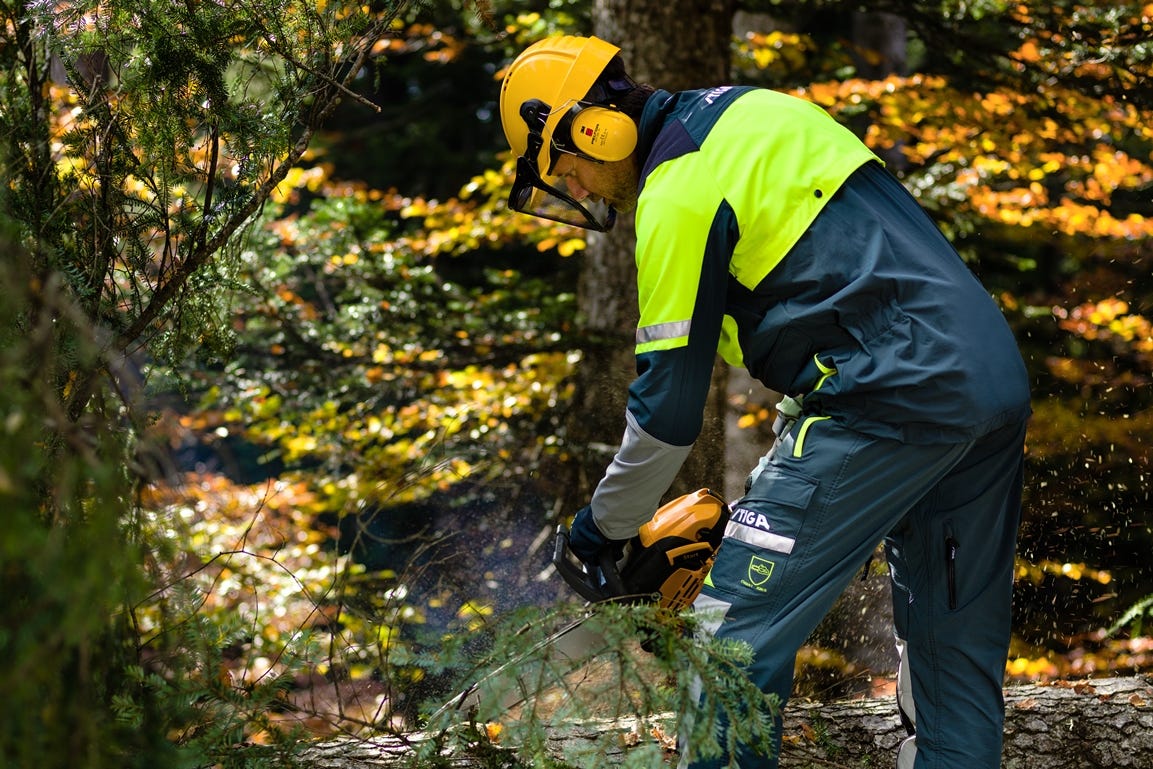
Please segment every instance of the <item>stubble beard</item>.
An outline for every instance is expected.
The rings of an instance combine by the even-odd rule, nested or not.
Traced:
[[[606,164],[607,178],[605,200],[618,211],[624,213],[632,212],[636,208],[638,193],[638,175],[634,161],[631,158],[611,164]]]

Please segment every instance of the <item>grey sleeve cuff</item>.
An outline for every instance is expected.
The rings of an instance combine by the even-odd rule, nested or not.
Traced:
[[[626,413],[626,428],[621,446],[596,489],[591,502],[593,518],[604,535],[611,539],[627,539],[635,535],[639,527],[651,519],[691,450],[692,446],[676,446],[661,441],[649,435],[641,428],[632,414]]]

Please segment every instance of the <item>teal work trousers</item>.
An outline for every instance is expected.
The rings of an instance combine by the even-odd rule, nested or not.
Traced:
[[[892,579],[895,634],[903,647],[902,667],[916,715],[915,769],[994,769],[1000,766],[1004,704],[1002,686],[1011,628],[1011,599],[1022,484],[1024,423],[1009,425],[971,442],[939,445],[911,445],[850,431],[831,418],[802,417],[786,435],[745,496],[734,504],[733,515],[709,580],[696,605],[716,636],[748,642],[755,654],[749,672],[756,685],[786,703],[792,690],[795,654],[850,581],[883,541]],[[778,760],[745,750],[737,756],[741,769],[774,769]],[[690,746],[682,746],[682,766],[701,769],[724,766],[729,758],[697,761]],[[695,713],[693,718],[720,718],[714,713]]]

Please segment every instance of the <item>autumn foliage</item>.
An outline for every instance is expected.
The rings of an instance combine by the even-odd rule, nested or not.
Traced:
[[[107,717],[125,731],[158,735],[206,760],[246,745],[280,746],[298,734],[411,725],[465,663],[444,651],[494,627],[503,612],[564,597],[541,576],[547,534],[576,507],[566,496],[564,467],[580,451],[563,429],[584,340],[573,312],[585,233],[510,213],[505,203],[512,171],[492,109],[500,70],[523,44],[557,30],[579,30],[587,8],[578,2],[539,10],[483,2],[464,15],[441,5],[382,7],[326,3],[273,3],[238,28],[224,5],[191,16],[108,15],[103,4],[80,4],[55,17],[47,4],[0,4],[0,125],[8,180],[0,195],[0,240],[30,266],[6,275],[4,376],[2,430],[22,448],[2,454],[0,498],[22,504],[35,542],[5,549],[4,589],[31,595],[13,616],[36,616],[35,568],[8,566],[19,553],[58,555],[55,532],[82,532],[94,520],[125,534],[91,563],[121,552],[126,565],[98,606],[115,615],[124,664]],[[1032,375],[1036,407],[1028,442],[1029,479],[1017,577],[1020,608],[1008,677],[1025,680],[1151,669],[1148,485],[1153,424],[1153,100],[1150,87],[1153,4],[1127,2],[979,3],[886,3],[910,22],[910,72],[862,79],[848,31],[805,14],[847,12],[844,2],[773,2],[774,11],[800,20],[733,39],[733,78],[789,91],[818,104],[858,132],[921,201],[996,297],[1017,333]],[[761,431],[773,412],[757,401],[734,402],[740,429]],[[802,665],[845,667],[827,650],[806,648]],[[107,42],[112,59],[88,58],[92,39]],[[75,666],[88,652],[60,641]],[[35,31],[51,30],[58,47],[46,49]],[[155,723],[156,702],[180,703]]]

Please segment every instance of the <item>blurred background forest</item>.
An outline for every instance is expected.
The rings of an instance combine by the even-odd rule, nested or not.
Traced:
[[[6,514],[0,553],[3,754],[5,766],[249,765],[299,735],[414,726],[429,699],[446,694],[468,662],[469,635],[573,597],[548,570],[550,534],[583,504],[624,423],[618,404],[590,403],[578,373],[621,342],[582,313],[581,292],[621,293],[620,285],[589,286],[583,260],[601,245],[575,230],[509,213],[504,203],[512,171],[495,104],[502,70],[528,43],[552,33],[592,33],[598,6],[583,0],[401,3],[273,2],[160,4],[0,0],[0,376],[0,502]],[[1009,681],[1126,674],[1153,669],[1153,523],[1149,491],[1153,399],[1153,4],[1110,0],[885,2],[757,0],[732,5],[726,79],[785,90],[816,102],[859,133],[924,204],[1006,312],[1031,370],[1034,395]],[[799,660],[805,694],[863,691],[887,670],[885,575],[871,572],[852,625],[816,635]],[[731,473],[701,480],[729,495],[767,442],[773,399],[732,377],[719,395]],[[594,418],[608,419],[604,435],[583,429]]]

